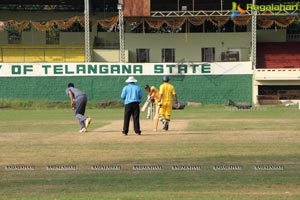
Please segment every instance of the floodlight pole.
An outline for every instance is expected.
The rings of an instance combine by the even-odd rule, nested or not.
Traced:
[[[194,0],[193,0],[192,5],[193,3],[192,8],[192,9],[194,13],[194,8],[195,10],[194,5]]]
[[[223,0],[220,0],[221,12],[222,14],[223,10]]]
[[[90,31],[89,16],[89,0],[83,0],[85,1],[84,8],[85,25],[85,62],[90,62],[90,33],[89,29]]]
[[[256,26],[257,24],[257,11],[253,9],[251,12],[252,16],[252,31],[251,48],[252,64],[252,69],[256,69],[256,46],[257,40],[256,36],[257,30]],[[255,4],[255,0],[253,0],[252,3],[254,6]]]
[[[124,63],[125,61],[125,48],[124,31],[124,24],[123,7],[123,0],[119,0],[118,3],[118,7],[117,5],[119,17],[119,41],[120,45],[119,54],[119,62]]]

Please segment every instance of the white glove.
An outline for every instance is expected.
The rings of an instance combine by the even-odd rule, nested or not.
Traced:
[[[160,101],[158,104],[158,107],[161,107],[162,105],[162,103]]]

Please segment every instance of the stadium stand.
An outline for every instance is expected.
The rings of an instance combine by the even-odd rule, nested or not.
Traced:
[[[1,56],[0,61],[3,62],[84,62],[84,54],[85,54],[83,45],[28,45],[18,44],[16,45],[2,46],[0,49]]]
[[[24,62],[24,51],[23,49],[15,48],[2,48],[2,58],[3,62]]]
[[[275,43],[277,42],[273,42],[271,43],[258,43],[257,46],[257,64],[258,62],[257,68],[300,68],[300,42],[281,42]]]

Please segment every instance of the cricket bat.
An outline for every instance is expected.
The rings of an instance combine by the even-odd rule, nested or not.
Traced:
[[[153,121],[154,119],[154,113],[155,115],[154,111],[154,107],[155,109],[154,103],[152,103],[150,104],[151,110],[151,115],[150,116]],[[299,103],[299,105],[300,105],[300,104]],[[300,108],[299,107],[299,109],[300,109]]]
[[[159,112],[160,108],[158,105],[156,111],[153,122],[153,131],[157,131],[158,124],[159,120]]]
[[[150,102],[146,100],[146,101],[143,105],[141,109],[141,110],[143,113],[146,109],[149,103]]]

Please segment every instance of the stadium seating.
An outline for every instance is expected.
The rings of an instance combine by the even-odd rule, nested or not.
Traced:
[[[277,43],[273,42],[275,43],[258,43],[257,46],[257,68],[300,68],[300,42],[287,42],[285,43],[281,42]]]
[[[3,62],[3,58],[4,57],[0,56],[0,62]],[[2,55],[3,51],[1,47],[0,50],[0,55]]]
[[[76,49],[67,49],[65,52],[65,62],[84,62],[85,58],[85,53],[84,48],[80,48]]]
[[[1,46],[0,51],[1,55],[0,62],[84,62],[85,53],[83,45],[23,45],[19,44],[17,45]]]
[[[3,48],[2,51],[2,56],[3,62],[22,62],[26,61],[24,59],[24,51],[23,49],[15,48]]]

